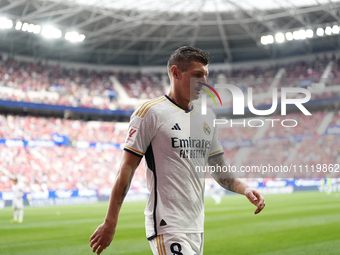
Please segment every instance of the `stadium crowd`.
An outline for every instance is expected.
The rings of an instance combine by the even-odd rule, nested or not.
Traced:
[[[41,61],[36,63],[20,61],[13,58],[9,58],[5,60],[0,60],[0,83],[1,87],[0,96],[1,100],[23,101],[27,102],[80,107],[106,109],[114,109],[118,106],[115,101],[116,93],[110,80],[111,72],[97,71],[82,69],[77,70],[70,68],[65,68],[58,65],[55,66],[43,64]]]
[[[130,97],[145,99],[156,97],[165,93],[164,89],[161,85],[161,80],[162,74],[158,73],[145,74],[129,72],[119,72],[97,71],[85,69],[76,69],[63,67],[59,65],[54,66],[45,64],[41,62],[36,63],[21,61],[11,58],[4,60],[0,57],[0,99],[4,100],[19,101],[78,107],[115,110],[116,109],[132,109],[127,105],[117,103],[117,95],[110,77],[115,76],[126,90]]]
[[[236,118],[235,123],[240,123],[242,124],[232,125],[232,127],[229,125],[225,127],[221,125],[222,126],[218,128],[219,135],[219,139],[223,141],[228,140],[234,140],[238,141],[243,140],[248,140],[253,138],[257,131],[257,129],[256,128],[252,128],[248,126],[243,126],[243,121],[244,120],[237,120]],[[246,120],[244,123],[247,123]]]
[[[284,116],[275,116],[275,119],[278,119],[277,123],[284,121],[282,120],[287,120],[285,124],[287,126],[294,126],[296,123],[293,121],[287,121],[290,120],[295,120],[298,124],[294,127],[285,127],[280,124],[276,124],[270,128],[266,131],[265,137],[281,137],[295,135],[301,135],[316,134],[317,129],[326,114],[327,113],[319,111],[321,112],[315,112],[311,115],[306,115],[299,113],[290,113]]]
[[[332,164],[339,163],[340,155],[340,136],[328,135],[318,137],[304,137],[298,147],[297,154],[294,158],[292,163],[298,165],[303,165],[303,166],[308,164],[310,166],[320,164],[328,164],[326,165]],[[321,177],[323,173],[321,171],[318,177]],[[311,173],[311,176],[317,177],[315,174]]]
[[[115,110],[116,109],[133,109],[131,105],[116,100],[118,96],[110,77],[115,76],[131,98],[147,99],[156,97],[166,93],[163,80],[168,74],[154,72],[147,73],[133,72],[93,71],[95,70],[69,68],[58,65],[52,65],[23,61],[12,58],[3,59],[0,55],[0,100],[20,101],[77,107]],[[307,61],[292,61],[288,63],[272,65],[267,67],[237,68],[226,70],[211,71],[209,77],[214,84],[220,75],[224,75],[227,83],[236,85],[246,92],[248,87],[253,88],[253,94],[262,94],[268,91],[276,75],[281,68],[286,69],[277,86],[279,90],[283,87],[293,86],[297,87],[319,82],[327,65],[332,62],[333,66],[326,83],[339,84],[340,71],[339,60],[335,56],[331,57],[323,56]],[[339,96],[339,92],[326,92],[324,93],[312,93],[313,99]],[[271,104],[271,95],[261,98],[254,98],[254,105]],[[230,107],[231,102],[227,102]]]
[[[28,116],[0,115],[0,139],[43,140],[52,141],[55,134],[66,137],[69,142],[67,146],[43,147],[24,147],[0,145],[1,166],[20,176],[24,181],[50,190],[61,189],[74,189],[89,188],[93,189],[110,188],[117,170],[121,155],[121,150],[112,148],[103,150],[96,147],[83,149],[75,147],[75,141],[83,141],[91,143],[105,143],[120,144],[124,142],[127,130],[118,126],[117,123],[101,122],[91,122],[54,118],[43,118]],[[5,60],[0,57],[0,99],[7,100],[104,109],[130,109],[129,106],[118,104],[117,95],[110,77],[114,75],[125,89],[130,97],[144,99],[153,98],[165,93],[162,83],[165,73],[147,73],[91,71],[84,69],[74,69],[38,63],[21,61],[11,58]],[[295,128],[286,128],[279,124],[268,128],[259,141],[253,138],[259,129],[237,125],[236,128],[224,127],[219,128],[219,137],[221,141],[251,141],[248,156],[241,159],[241,163],[247,165],[258,165],[264,162],[277,165],[289,162],[300,163],[315,163],[320,161],[328,163],[339,161],[339,135],[317,135],[317,128],[327,113],[320,111],[313,113],[312,117],[297,113],[291,113],[285,116],[274,116],[275,120],[294,119],[299,123]],[[249,87],[253,87],[253,94],[265,93],[270,87],[275,76],[281,68],[285,69],[282,79],[277,85],[279,90],[283,87],[301,85],[301,81],[319,82],[327,65],[332,61],[332,67],[326,85],[340,84],[340,59],[335,57],[325,57],[307,61],[298,61],[267,67],[239,68],[229,70],[211,71],[210,78],[215,82],[221,74],[225,77],[227,82],[239,86],[244,92]],[[239,147],[224,147],[226,164],[234,164]],[[146,186],[142,163],[132,185],[135,190]],[[10,190],[10,180],[0,172],[0,191]],[[315,94],[312,98],[325,98],[338,96],[338,92]],[[271,104],[271,98],[254,99],[254,105]],[[340,126],[340,115],[336,113],[330,124]]]
[[[28,146],[24,147],[16,145],[7,146],[3,142],[0,146],[0,154],[1,166],[19,176],[28,183],[51,190],[60,189],[77,189],[86,188],[95,189],[110,188],[118,169],[122,151],[118,148],[109,148],[95,147],[79,148],[75,146],[75,141],[82,141],[120,144],[124,142],[127,126],[117,128],[117,123],[99,122],[87,122],[76,120],[66,120],[62,119],[14,116],[0,115],[0,139],[15,139],[32,140],[36,139],[53,140],[53,134],[66,136],[72,143],[65,145],[49,147]],[[326,113],[321,111],[313,113],[312,117],[294,113],[288,114],[285,118],[296,119],[299,125],[294,128],[285,128],[280,125],[269,126],[261,139],[253,140],[258,128],[220,128],[219,133],[219,138],[224,146],[226,163],[232,165],[236,163],[235,157],[241,147],[229,147],[224,143],[232,140],[241,141],[248,140],[252,142],[252,146],[247,145],[249,151],[246,157],[241,157],[241,165],[259,165],[264,162],[274,165],[284,164],[288,162],[298,164],[323,162],[328,164],[338,162],[340,154],[340,137],[336,135],[318,135],[316,132]],[[133,184],[134,189],[144,188],[146,184],[143,167],[141,163],[138,175]],[[10,180],[0,172],[0,191],[10,190]],[[335,115],[329,126],[339,123],[339,115]],[[276,120],[282,116],[274,116]]]
[[[295,146],[295,142],[289,139],[264,139],[258,141],[255,146],[251,147],[248,156],[242,161],[242,165],[249,166],[259,166],[264,164],[268,165],[269,164],[273,166],[278,166],[285,163],[289,156],[291,151]],[[250,174],[244,174],[249,178],[254,177],[259,177],[260,175],[255,173],[254,175]],[[264,176],[269,177],[275,178],[275,173]]]
[[[162,85],[162,75],[166,76],[166,74],[158,73],[150,73],[146,74],[138,72],[139,73],[124,72],[120,72],[115,74],[116,78],[119,80],[122,85],[126,90],[128,94],[131,98],[148,99],[154,98],[163,95],[167,93]]]
[[[26,190],[32,190],[32,185],[40,186],[40,190],[46,189],[51,190],[66,189],[70,190],[81,189],[96,189],[111,188],[118,170],[122,153],[121,149],[99,150],[96,148],[78,149],[71,146],[56,146],[51,148],[35,147],[9,147],[4,145],[0,145],[0,154],[1,166],[17,176],[18,176],[21,182],[26,184]],[[146,186],[145,182],[143,164],[140,164],[133,181],[132,188],[137,190]],[[11,190],[11,182],[9,178],[0,171],[0,191],[7,191]]]
[[[77,141],[97,142],[108,143],[120,143],[124,142],[126,130],[121,128],[117,128],[115,123],[111,122],[89,121],[89,122],[78,120],[72,120],[56,118],[43,118],[28,116],[0,115],[0,138],[7,139],[12,139],[33,140],[37,139],[42,140],[53,140],[53,135],[56,134],[60,136],[66,136],[70,142]]]
[[[331,123],[330,122],[330,126],[336,125],[334,126],[340,126],[340,111],[338,111],[334,116]]]

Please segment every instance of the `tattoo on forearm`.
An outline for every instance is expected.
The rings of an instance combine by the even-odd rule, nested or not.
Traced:
[[[128,181],[128,182],[124,188],[123,191],[121,199],[121,202],[118,203],[119,207],[120,206],[122,205],[125,198],[129,190],[132,179],[132,174],[130,174]]]
[[[240,183],[240,182],[233,177],[232,173],[226,172],[220,172],[216,171],[212,173],[211,172],[212,177],[224,188],[231,191],[236,192],[237,188]],[[220,166],[222,170],[222,168],[226,165],[224,161],[223,155],[218,155],[220,156],[210,157],[208,160],[209,165],[212,166]]]
[[[142,159],[141,157],[139,160],[133,168],[134,170],[130,173],[127,184],[125,186],[123,190],[122,196],[121,197],[121,201],[119,202],[118,203],[119,206],[122,206],[124,200],[129,190],[131,183],[135,170],[138,166]]]

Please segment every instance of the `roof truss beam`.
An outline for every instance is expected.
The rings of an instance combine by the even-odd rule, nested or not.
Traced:
[[[221,15],[218,9],[216,1],[214,1],[216,11],[215,12],[219,34],[220,34],[221,40],[224,50],[225,55],[228,62],[231,62],[232,60],[232,56],[230,48],[228,41],[228,38],[224,30],[224,27],[223,27]]]

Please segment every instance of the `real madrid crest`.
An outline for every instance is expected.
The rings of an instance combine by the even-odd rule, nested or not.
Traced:
[[[203,131],[204,131],[206,135],[210,135],[211,131],[211,129],[207,123],[205,122],[203,122],[204,127],[203,125]]]

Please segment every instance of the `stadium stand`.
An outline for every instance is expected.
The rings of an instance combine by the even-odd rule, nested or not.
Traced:
[[[251,147],[248,156],[243,160],[241,164],[245,166],[258,166],[265,164],[269,164],[273,166],[279,166],[284,164],[288,158],[290,154],[290,150],[295,147],[295,142],[288,139],[264,139],[259,141],[256,145]],[[256,174],[248,173],[249,174],[244,173],[244,177],[251,178],[255,178],[260,176]],[[276,178],[276,173],[265,174],[267,178]]]
[[[330,122],[331,127],[333,125],[340,126],[340,111],[336,114],[335,114],[333,118],[331,124]]]
[[[118,149],[100,150],[96,148],[78,149],[71,146],[55,146],[50,148],[36,147],[9,147],[4,145],[0,145],[0,154],[2,166],[18,176],[23,183],[28,183],[26,189],[30,190],[33,184],[43,187],[49,190],[55,190],[62,189],[66,190],[85,189],[91,189],[98,190],[112,187],[120,162],[119,160],[122,155],[122,150]],[[132,184],[132,189],[139,189],[146,186],[143,165],[142,163],[136,172],[136,175]],[[8,177],[0,174],[0,190],[7,191],[11,190],[11,182]]]
[[[307,137],[303,138],[301,142],[296,156],[293,162],[297,164],[302,164],[306,165],[307,164],[311,165],[322,164],[332,164],[336,163],[337,158],[340,154],[339,153],[339,136],[327,135],[320,137]]]
[[[119,145],[124,142],[127,127],[114,122],[75,120],[64,118],[41,117],[10,115],[0,115],[0,138],[3,142],[0,148],[3,166],[35,185],[49,189],[76,189],[85,188],[96,189],[111,188],[121,153]],[[143,100],[161,95],[166,93],[165,78],[167,74],[162,72],[96,71],[88,69],[79,69],[18,60],[14,58],[0,59],[0,100],[20,101],[101,109],[134,109],[134,105],[124,103],[123,101]],[[290,163],[308,163],[313,164],[317,162],[335,163],[339,158],[339,138],[337,134],[327,134],[328,127],[340,126],[340,116],[337,112],[326,125],[319,134],[318,129],[327,113],[324,109],[317,109],[312,117],[297,113],[289,113],[285,116],[275,115],[270,118],[279,120],[294,119],[299,123],[296,128],[286,128],[281,125],[268,126],[260,135],[257,128],[236,126],[238,128],[223,127],[219,128],[219,137],[225,149],[225,161],[229,164],[259,165],[262,161],[275,165]],[[312,94],[312,99],[324,99],[339,96],[339,91],[332,89],[339,84],[340,58],[324,56],[302,61],[294,61],[263,67],[243,67],[226,70],[212,70],[209,77],[214,82],[220,81],[235,84],[245,91],[249,87],[253,87],[254,105],[271,104],[271,96],[268,96],[268,90],[273,87],[304,86],[304,81],[309,80],[308,86],[323,82],[329,91]],[[55,141],[55,135],[66,138],[66,142],[61,145],[49,147],[6,145],[6,141],[10,140],[35,141],[33,140]],[[142,164],[132,185],[134,189],[142,189],[146,186]],[[2,192],[10,189],[10,180],[0,173]],[[114,82],[117,82],[126,93],[124,100],[120,101]],[[238,157],[238,151],[247,147],[247,153],[243,152],[244,157]],[[109,144],[109,147],[89,146],[98,143]],[[232,100],[224,104],[232,107]]]
[[[66,136],[69,141],[80,141],[110,143],[120,143],[124,142],[126,132],[126,128],[124,129],[115,128],[116,124],[115,123],[107,122],[90,121],[88,122],[80,120],[72,120],[56,118],[43,118],[28,116],[19,116],[7,115],[9,116],[0,115],[0,137],[6,139],[12,139],[33,140],[37,139],[42,140],[53,140],[53,134],[57,134],[60,136]]]
[[[117,109],[115,101],[116,94],[110,80],[111,72],[99,72],[82,69],[77,70],[58,66],[47,65],[40,62],[35,63],[20,61],[13,58],[9,58],[0,62],[0,83],[1,87],[0,92],[0,99],[4,100],[21,101],[37,103],[53,104],[77,107],[79,106],[88,108],[109,109]]]
[[[20,176],[28,182],[50,190],[61,189],[78,189],[82,188],[99,189],[111,187],[119,162],[122,152],[118,147],[114,148],[92,147],[83,148],[75,146],[77,141],[112,143],[119,144],[123,142],[127,131],[126,128],[115,129],[116,123],[98,122],[88,122],[77,120],[69,120],[50,118],[8,116],[0,115],[0,121],[1,125],[0,134],[1,141],[13,139],[32,140],[36,139],[47,140],[52,140],[54,134],[67,137],[72,143],[58,146],[47,147],[8,145],[4,141],[0,147],[0,154],[3,167]],[[297,120],[299,124],[296,128],[288,129],[278,125],[268,128],[263,138],[253,142],[248,155],[240,161],[244,165],[260,165],[262,161],[272,165],[279,165],[288,163],[301,164],[315,164],[319,163],[332,164],[338,162],[340,154],[339,148],[340,140],[338,135],[317,134],[317,129],[325,116],[326,112],[314,112],[312,117],[296,113],[291,113],[285,117]],[[249,127],[244,129],[234,128],[220,128],[219,137],[222,143],[232,140],[252,140],[256,132]],[[143,164],[141,164],[133,184],[133,189],[142,189],[146,186]],[[241,147],[229,148],[225,147],[225,159],[227,164],[235,165],[235,156]],[[1,191],[10,190],[10,180],[0,173],[1,185]],[[328,126],[338,124],[340,116],[336,114]],[[267,177],[276,178],[274,173]],[[282,116],[273,116],[279,120]],[[247,174],[247,179],[253,176]]]
[[[287,127],[280,125],[275,125],[267,130],[265,137],[282,137],[292,135],[302,135],[315,134],[319,125],[324,117],[326,113],[322,112],[314,112],[311,116],[305,115],[298,113],[291,113],[284,116],[276,116],[272,119],[277,119],[279,123],[283,120],[289,120],[289,119],[297,121],[297,126],[293,128]],[[291,121],[287,121],[287,125],[295,125],[295,122]]]
[[[116,74],[116,77],[127,91],[129,96],[132,98],[147,99],[154,98],[165,94],[164,88],[162,85],[162,75],[166,75],[161,73],[152,73],[144,74],[139,72],[135,73],[121,72]]]
[[[143,73],[139,72],[115,71],[98,71],[81,68],[80,69],[45,64],[18,60],[14,58],[0,59],[0,99],[5,100],[30,102],[77,107],[114,110],[119,109],[133,109],[142,102],[137,100],[135,105],[131,105],[131,99],[147,99],[156,97],[166,93],[166,73],[156,72]],[[252,87],[254,106],[271,104],[271,96],[267,93],[274,85],[274,79],[281,68],[284,72],[278,83],[278,88],[295,86],[310,86],[314,83],[319,83],[323,73],[329,64],[333,64],[328,80],[333,85],[339,84],[337,79],[339,71],[337,61],[331,61],[337,57],[330,58],[325,56],[306,61],[294,61],[284,64],[265,67],[239,68],[224,70],[212,71],[209,78],[213,83],[217,81],[219,76],[225,77],[224,81],[230,84],[234,84],[242,89],[246,93],[248,87]],[[325,91],[320,90],[312,94],[312,99],[328,98],[339,96],[340,90],[329,89]],[[119,96],[112,81],[111,77],[115,77],[126,91],[129,99],[119,100]],[[225,105],[232,106],[232,101],[227,101]]]
[[[227,140],[248,140],[253,138],[257,130],[253,128],[246,126],[245,128],[242,124],[240,125],[235,125],[234,128],[230,127],[230,125],[227,127],[223,127],[225,126],[219,128],[219,136],[220,140],[224,141]],[[237,122],[241,123],[241,121],[234,120]]]

